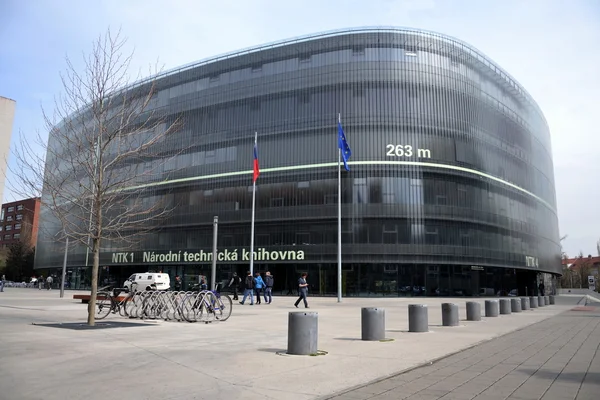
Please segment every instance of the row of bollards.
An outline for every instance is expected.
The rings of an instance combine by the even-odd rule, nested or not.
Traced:
[[[317,345],[318,341],[318,312],[290,312],[288,319],[288,342],[287,353],[295,355],[313,355],[318,353]],[[520,298],[485,300],[485,317],[494,317],[533,309],[555,303],[555,296],[533,296]],[[381,341],[385,339],[385,309],[373,307],[363,307],[361,311],[361,339],[367,341]],[[408,309],[408,332],[429,332],[428,317],[428,306],[423,304],[409,304]],[[459,308],[457,304],[449,303],[442,303],[442,326],[459,326]],[[466,321],[481,321],[481,306],[480,302],[468,301],[466,305]]]

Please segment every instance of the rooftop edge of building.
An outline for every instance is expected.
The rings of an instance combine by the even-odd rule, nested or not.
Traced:
[[[363,27],[353,27],[330,30],[283,39],[220,54],[178,66],[133,82],[120,90],[125,91],[130,90],[153,81],[159,80],[192,69],[233,58],[258,52],[300,43],[346,35],[355,35],[367,33],[404,33],[427,36],[438,40],[453,41],[479,56],[485,61],[495,68],[498,75],[504,74],[507,79],[517,85],[529,102],[531,102],[547,125],[547,121],[543,112],[533,97],[520,82],[483,52],[474,46],[453,36],[433,31],[415,28],[395,26],[365,26]]]

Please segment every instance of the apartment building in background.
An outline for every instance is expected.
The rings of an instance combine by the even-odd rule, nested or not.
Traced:
[[[0,210],[0,248],[5,248],[18,241],[26,241],[30,247],[35,247],[37,240],[41,199],[36,197],[3,204]]]
[[[6,174],[7,162],[9,151],[12,131],[16,101],[0,96],[0,201],[3,201],[3,192]]]

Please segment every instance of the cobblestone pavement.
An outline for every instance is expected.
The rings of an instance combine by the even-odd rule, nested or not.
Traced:
[[[389,399],[432,400],[506,400],[529,400],[533,399],[552,400],[600,400],[600,304],[595,306],[579,307],[538,323],[442,359],[429,365],[415,369],[381,381],[347,391],[327,398],[338,400],[356,400],[360,399],[379,400]]]

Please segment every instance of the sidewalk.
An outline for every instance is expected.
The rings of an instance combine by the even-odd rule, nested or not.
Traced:
[[[573,308],[580,311],[570,311],[448,357],[427,366],[349,391],[337,396],[330,396],[325,398],[340,400],[346,399],[397,400],[402,399],[417,400],[570,400],[598,400],[600,396],[600,307],[597,303],[593,306]]]
[[[341,304],[334,298],[309,298],[311,312],[319,312],[319,349],[329,353],[323,357],[277,355],[286,350],[288,312],[304,311],[293,307],[294,298],[275,297],[272,305],[234,305],[233,314],[227,322],[208,324],[153,321],[144,324],[112,315],[106,320],[124,322],[125,326],[106,329],[78,330],[32,325],[46,323],[85,322],[87,306],[71,299],[73,292],[66,292],[64,299],[58,299],[58,291],[42,291],[27,289],[10,289],[0,295],[0,386],[3,394],[12,393],[10,399],[30,400],[101,399],[112,396],[131,399],[291,399],[306,400],[328,395],[384,378],[552,317],[574,307],[579,298],[566,298],[570,305],[561,303],[527,312],[484,319],[480,322],[464,321],[465,302],[474,300],[483,304],[485,299],[457,298],[345,298]],[[384,308],[386,313],[386,337],[395,340],[387,342],[367,342],[360,340],[360,308],[374,306]],[[430,332],[422,334],[408,333],[408,304],[419,303],[428,304]],[[459,304],[461,322],[459,327],[441,327],[441,305],[444,301]]]

